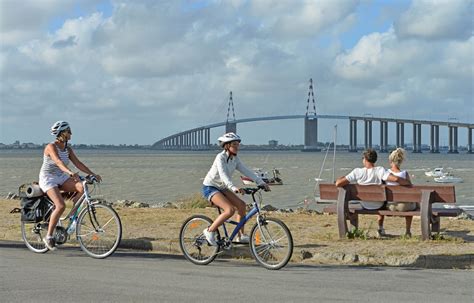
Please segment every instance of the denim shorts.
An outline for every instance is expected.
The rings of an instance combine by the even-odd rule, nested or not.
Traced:
[[[202,193],[205,198],[210,202],[213,195],[219,192],[221,192],[221,190],[213,186],[208,186],[204,185],[202,188]]]

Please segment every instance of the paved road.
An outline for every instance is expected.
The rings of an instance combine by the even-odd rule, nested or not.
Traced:
[[[292,264],[279,271],[269,271],[249,261],[225,260],[219,259],[207,266],[196,266],[177,256],[127,251],[119,251],[105,260],[95,260],[85,255],[78,247],[65,247],[53,253],[35,254],[27,250],[22,244],[16,243],[0,242],[0,302],[99,302],[227,302],[231,301],[244,302],[326,302],[330,301],[365,302],[471,302],[474,297],[474,272],[465,270],[431,270],[402,268],[298,265]]]

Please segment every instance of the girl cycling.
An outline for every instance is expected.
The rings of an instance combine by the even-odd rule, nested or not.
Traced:
[[[47,248],[52,251],[56,249],[53,234],[57,223],[65,209],[65,203],[60,191],[71,192],[77,192],[76,199],[80,197],[84,191],[81,183],[78,178],[78,174],[67,168],[70,160],[77,168],[85,173],[95,176],[100,183],[101,177],[95,174],[77,158],[71,147],[68,146],[68,142],[71,138],[72,133],[68,122],[64,121],[56,121],[50,129],[52,135],[56,137],[55,141],[46,145],[44,150],[43,161],[39,176],[39,184],[43,192],[45,192],[54,204],[55,208],[51,215],[47,235],[43,240]]]
[[[246,203],[235,194],[237,193],[244,194],[244,190],[234,185],[231,179],[233,173],[236,169],[253,180],[259,185],[264,186],[266,191],[270,190],[269,186],[259,177],[242,163],[237,155],[239,150],[241,139],[238,135],[230,132],[218,138],[218,143],[224,150],[217,155],[211,168],[204,179],[202,191],[204,197],[211,203],[224,210],[214,221],[210,226],[203,231],[207,241],[211,245],[216,246],[215,232],[221,224],[234,215],[236,208],[238,213],[237,220],[240,221],[246,214]],[[249,237],[243,234],[243,228],[242,226],[240,237],[240,242],[245,243],[249,243]]]

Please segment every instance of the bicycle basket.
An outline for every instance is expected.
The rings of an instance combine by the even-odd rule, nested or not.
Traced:
[[[38,197],[30,198],[24,197],[21,201],[21,221],[24,222],[37,223],[43,221],[48,212],[52,207],[51,203],[44,197]]]

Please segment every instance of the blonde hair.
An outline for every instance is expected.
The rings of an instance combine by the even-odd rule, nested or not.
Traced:
[[[391,153],[389,156],[389,161],[393,163],[398,167],[400,167],[402,163],[405,159],[405,150],[402,148],[398,148],[392,152]]]

